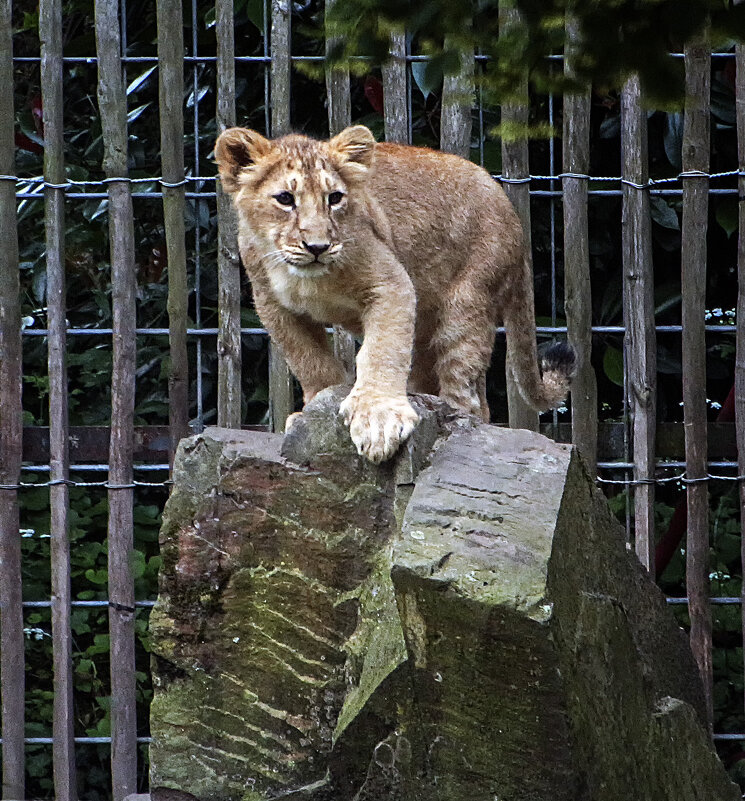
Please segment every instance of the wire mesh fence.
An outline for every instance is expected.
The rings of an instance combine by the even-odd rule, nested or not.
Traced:
[[[742,692],[739,533],[745,434],[732,421],[743,392],[731,392],[745,291],[742,202],[745,191],[745,122],[733,115],[743,111],[743,49],[711,56],[705,43],[684,54],[694,114],[649,113],[633,79],[619,95],[529,96],[509,109],[490,106],[472,80],[484,67],[483,56],[464,56],[460,74],[429,85],[414,41],[394,36],[391,61],[360,76],[323,68],[327,43],[304,32],[322,26],[322,5],[309,3],[158,0],[158,4],[41,0],[38,20],[3,0],[0,22],[0,79],[15,91],[0,94],[0,492],[3,797],[76,797],[76,765],[83,797],[122,797],[145,787],[148,722],[147,616],[156,592],[158,511],[167,495],[169,467],[178,438],[212,424],[281,427],[298,400],[288,370],[253,312],[237,254],[235,223],[227,200],[216,184],[210,154],[216,134],[238,121],[275,136],[297,128],[321,136],[359,120],[383,138],[439,146],[478,161],[503,183],[531,236],[540,338],[569,335],[580,354],[571,410],[546,416],[540,424],[547,434],[577,444],[610,496],[644,565],[658,573],[691,632],[717,741],[733,749],[745,736]],[[505,380],[501,330],[489,390],[494,422],[516,425],[534,428],[540,423]],[[489,134],[499,119],[544,121],[553,133],[539,140],[500,141]],[[349,363],[354,343],[335,331],[335,348]],[[708,141],[712,110],[712,74],[718,90],[714,142]],[[731,89],[732,117],[720,98],[728,75],[737,75]],[[683,264],[683,280],[671,289],[666,280]],[[740,201],[739,235],[730,211]],[[571,52],[555,68],[572,70]],[[738,292],[738,315],[727,305]],[[84,33],[95,19],[95,38]]]

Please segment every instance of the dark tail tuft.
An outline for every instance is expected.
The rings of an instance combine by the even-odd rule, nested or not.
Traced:
[[[574,377],[576,370],[576,363],[577,359],[575,350],[572,345],[565,341],[555,341],[541,348],[539,352],[541,371],[543,374],[550,373],[557,373],[563,376],[566,380],[570,380]]]

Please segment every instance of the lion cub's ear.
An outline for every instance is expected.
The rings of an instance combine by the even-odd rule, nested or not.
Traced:
[[[331,154],[337,159],[340,169],[347,174],[347,178],[362,177],[372,164],[375,144],[374,136],[366,126],[356,125],[345,129],[336,136],[329,140],[328,145]]]
[[[245,168],[250,167],[265,157],[272,149],[272,143],[261,135],[250,129],[235,127],[226,130],[219,136],[215,148],[215,159],[218,165],[223,189],[229,193],[236,192],[240,187],[238,177]]]

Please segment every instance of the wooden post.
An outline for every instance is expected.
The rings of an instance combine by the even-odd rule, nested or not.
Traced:
[[[440,139],[440,149],[468,159],[470,155],[472,124],[471,111],[474,86],[474,61],[473,52],[462,51],[460,55],[460,68],[457,73],[444,76],[443,85]]]
[[[325,74],[328,106],[329,130],[330,137],[336,135],[351,124],[351,103],[349,70],[340,68],[331,68],[327,66]],[[342,362],[350,379],[354,380],[356,350],[354,339],[351,334],[339,327],[334,327],[333,344],[335,356]],[[330,52],[337,42],[336,38],[326,35],[326,49],[327,59]],[[330,12],[335,0],[326,0],[326,13]]]
[[[169,409],[171,432],[171,460],[180,439],[188,434],[188,367],[186,338],[188,289],[187,284],[184,211],[185,207],[185,179],[183,146],[184,128],[183,112],[184,60],[182,6],[181,0],[157,0],[158,55],[159,65],[159,99],[160,113],[163,207],[166,244],[168,257],[168,300],[170,367],[169,378]]]
[[[66,318],[64,185],[66,180],[64,153],[62,34],[62,0],[43,0],[40,4],[39,31],[41,46],[41,89],[43,101],[45,199],[48,329],[49,418],[50,426],[50,539],[54,684],[53,721],[53,767],[55,794],[60,801],[74,801],[77,797],[73,724],[73,686],[69,531],[68,522],[69,499],[68,412],[68,392],[66,362]]]
[[[291,51],[291,0],[271,0],[271,60],[270,83],[271,109],[271,136],[279,137],[290,133]],[[280,348],[270,341],[269,350],[269,401],[270,423],[274,431],[283,433],[287,417],[294,411],[293,388],[292,377]]]
[[[590,93],[589,88],[582,92],[565,95],[563,107],[563,171],[568,174],[562,178],[563,200],[565,302],[568,341],[574,346],[577,356],[577,371],[572,383],[571,399],[572,417],[572,441],[585,459],[593,477],[597,472],[597,439],[598,421],[596,376],[591,363],[592,345],[592,306],[588,222],[588,179],[580,176],[588,176],[590,163],[589,150]],[[571,44],[565,56],[565,73],[573,75]],[[572,22],[567,22],[567,32],[570,43],[577,34],[576,27]]]
[[[627,362],[628,401],[631,417],[634,467],[633,476],[638,483],[634,488],[635,548],[640,561],[654,576],[655,529],[654,525],[656,396],[656,336],[654,324],[654,285],[649,190],[645,188],[648,182],[647,115],[642,105],[639,77],[635,76],[628,79],[622,91],[622,154],[624,183],[623,190],[622,240],[624,268],[624,289],[625,351]]]
[[[113,321],[112,407],[109,461],[109,483],[108,570],[111,678],[112,780],[114,801],[120,801],[137,790],[137,740],[135,657],[135,603],[132,567],[133,545],[133,463],[136,350],[136,285],[133,212],[127,165],[127,104],[121,65],[121,39],[117,4],[104,0],[96,0],[96,40],[98,60],[98,96],[104,148],[104,167],[108,183],[109,209],[109,238],[111,269]]]
[[[218,179],[217,185],[218,243],[218,333],[217,342],[218,364],[218,396],[217,421],[219,426],[239,429],[241,422],[241,320],[240,273],[241,265],[237,240],[237,222],[230,197],[224,193]],[[217,123],[218,133],[236,125],[235,94],[235,47],[234,43],[233,0],[216,0],[217,76]]]
[[[709,543],[707,465],[705,312],[708,200],[709,178],[696,172],[708,173],[710,146],[710,47],[707,35],[687,44],[685,49],[686,95],[683,143],[683,201],[682,232],[682,359],[687,490],[688,530],[686,560],[687,589],[691,627],[691,646],[703,680],[710,728],[713,716],[712,622],[709,598]]]
[[[504,189],[518,214],[523,228],[526,253],[532,278],[532,248],[529,179],[529,160],[527,135],[520,135],[515,138],[502,139],[502,173],[505,180]],[[538,415],[523,399],[514,380],[508,362],[507,369],[507,390],[510,427],[534,430],[538,430]],[[529,115],[528,80],[526,71],[520,84],[516,89],[516,93],[521,99],[517,104],[503,104],[502,109],[502,123],[507,129],[527,130]],[[503,3],[500,6],[500,32],[506,33],[522,24],[519,10]]]
[[[384,118],[385,140],[389,142],[408,143],[409,139],[409,109],[407,85],[406,48],[406,37],[404,32],[391,34],[390,59],[381,67],[382,75],[384,106]]]
[[[18,496],[22,450],[22,357],[20,292],[16,220],[14,127],[15,123],[13,96],[13,61],[11,0],[0,0],[0,84],[8,89],[0,94],[0,176],[0,196],[0,353],[0,482],[0,666],[0,703],[2,710],[2,799],[23,799],[25,795],[24,772],[25,671]]]

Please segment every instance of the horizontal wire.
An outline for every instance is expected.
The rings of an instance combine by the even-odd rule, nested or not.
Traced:
[[[112,741],[112,737],[74,737],[74,744],[110,744]],[[28,745],[53,745],[54,741],[52,737],[26,737],[23,742]],[[152,742],[152,737],[137,737],[137,742],[143,744],[148,744]],[[0,738],[0,747],[4,741]]]
[[[124,489],[135,489],[139,487],[170,487],[174,482],[170,479],[158,482],[135,481],[127,485],[112,484],[106,481],[96,482],[86,482],[67,479],[54,479],[43,482],[22,482],[11,484],[0,484],[0,491],[15,491],[23,489],[44,488],[63,484],[69,487],[89,488],[94,487],[113,490]],[[678,482],[685,485],[716,481],[745,482],[745,475],[736,475],[732,476],[708,473],[706,476],[690,478],[684,472],[672,476],[632,479],[608,479],[598,476],[595,480],[600,484],[627,486],[658,485]],[[611,470],[615,469],[628,470],[633,469],[633,463],[603,463],[598,465],[602,469]],[[107,465],[74,465],[70,467],[73,471],[89,469],[109,470]],[[168,470],[168,465],[151,465],[135,466],[135,469]],[[21,470],[30,471],[49,470],[48,466],[24,466]],[[723,467],[737,467],[737,463],[721,462],[717,465]],[[678,465],[667,465],[663,462],[657,465],[658,469],[672,468]]]
[[[120,59],[123,64],[158,64],[158,56],[125,56]],[[96,64],[98,60],[96,56],[62,56],[62,64]],[[271,64],[271,56],[267,55],[260,56],[234,56],[235,63]],[[182,60],[186,64],[215,63],[217,56],[185,55]],[[327,58],[323,55],[291,55],[291,62],[304,62],[323,63]],[[425,62],[431,61],[433,57],[429,55],[417,54],[408,54],[400,58],[408,63]],[[13,63],[40,63],[41,56],[17,56],[13,58]],[[711,57],[717,59],[735,59],[735,52],[712,52]],[[484,54],[474,54],[474,60],[478,62],[488,62],[492,60],[491,56]],[[564,54],[548,54],[544,58],[549,61],[564,61]],[[366,62],[371,61],[370,57],[362,55],[350,56],[350,61]],[[684,59],[685,53],[673,52],[668,55],[676,59]]]
[[[65,334],[73,336],[110,336],[114,334],[113,328],[67,328]],[[590,327],[593,333],[610,334],[625,334],[626,328],[622,325],[598,325]],[[725,324],[709,325],[704,326],[706,332],[732,334],[736,333],[736,326],[733,322]],[[135,328],[135,334],[145,336],[168,336],[171,331],[167,328]],[[187,328],[187,336],[215,336],[219,335],[219,329],[214,327],[204,328]],[[535,326],[536,334],[566,334],[568,330],[566,326]],[[49,330],[44,328],[23,327],[22,336],[49,336]],[[659,325],[654,327],[657,333],[681,333],[683,329],[682,325]],[[265,336],[269,333],[265,328],[257,327],[240,328],[240,333],[247,335]],[[495,330],[497,334],[504,334],[506,329],[502,326],[497,326]],[[333,328],[328,328],[327,332],[332,332]]]
[[[626,480],[622,479],[618,480],[596,477],[596,481],[601,484],[631,486],[654,485],[679,482],[685,485],[705,483],[712,481],[722,481],[745,482],[745,475],[738,475],[732,476],[708,474],[702,477],[690,478],[685,473],[669,477],[650,478],[630,479]]]
[[[70,602],[70,606],[76,608],[100,608],[107,607],[111,601],[107,600],[96,600],[90,601],[74,600]],[[52,600],[45,600],[41,601],[26,601],[22,602],[22,607],[27,608],[51,608],[52,604]],[[140,608],[147,608],[151,609],[155,606],[156,600],[149,600],[135,601],[135,607]]]
[[[593,176],[588,174],[571,172],[552,175],[529,175],[522,177],[509,177],[499,174],[492,174],[493,178],[503,183],[520,184],[532,181],[550,182],[566,178],[609,183],[616,182],[636,188],[644,189],[677,182],[689,178],[706,178],[710,180],[732,177],[745,177],[745,169],[734,169],[733,170],[710,173],[694,170],[683,171],[675,176],[651,179],[644,183],[636,183],[622,176]],[[28,186],[64,189],[75,187],[97,186],[115,181],[136,184],[157,183],[170,188],[179,187],[188,183],[215,182],[217,176],[188,176],[178,182],[168,182],[162,177],[147,177],[133,178],[126,176],[86,180],[69,179],[62,184],[48,182],[41,176],[22,177],[6,174],[0,174],[0,181],[8,181]]]

